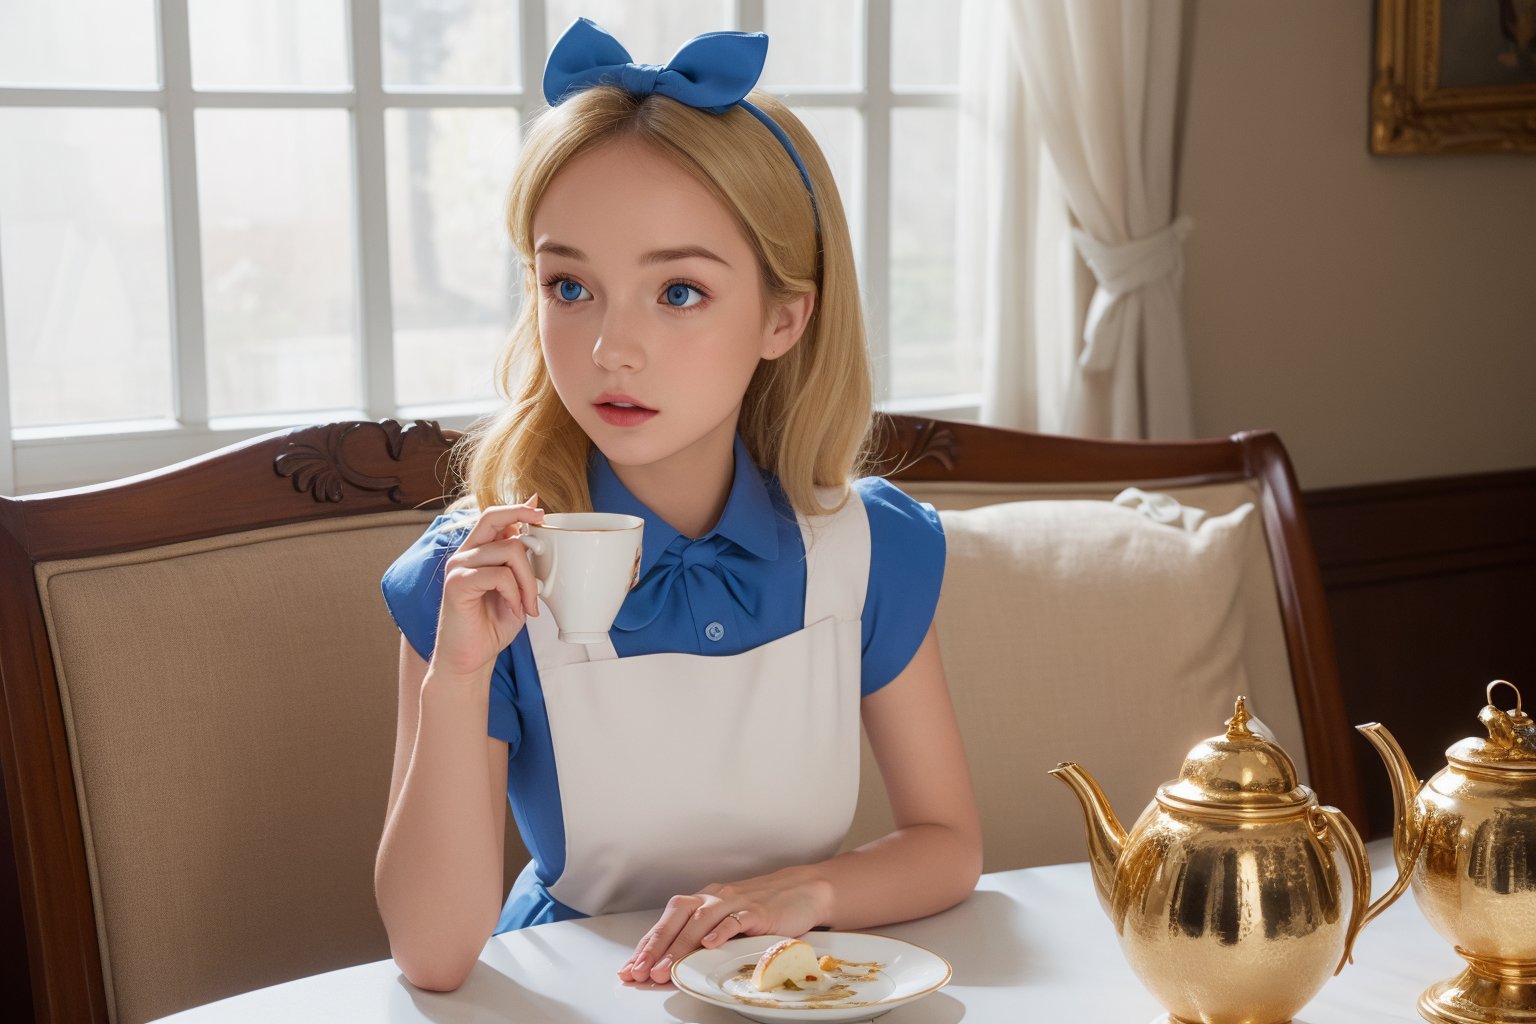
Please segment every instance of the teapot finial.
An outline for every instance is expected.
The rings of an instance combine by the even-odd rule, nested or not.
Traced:
[[[1488,704],[1479,715],[1479,720],[1488,728],[1490,753],[1500,760],[1507,758],[1518,761],[1536,758],[1536,723],[1524,712],[1520,690],[1507,680],[1498,679],[1489,683],[1486,692]],[[1493,692],[1497,686],[1508,686],[1515,693],[1516,705],[1514,709],[1506,712],[1493,704]]]
[[[1254,738],[1254,733],[1250,731],[1247,725],[1251,718],[1246,706],[1246,697],[1240,694],[1236,699],[1234,713],[1228,724],[1226,736],[1229,739]]]

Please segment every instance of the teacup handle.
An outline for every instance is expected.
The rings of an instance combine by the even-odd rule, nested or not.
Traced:
[[[548,597],[553,590],[557,566],[553,546],[546,541],[529,533],[525,533],[519,538],[525,547],[532,553],[541,557],[549,554],[548,572],[546,577],[542,578],[535,574],[536,592],[540,597]]]

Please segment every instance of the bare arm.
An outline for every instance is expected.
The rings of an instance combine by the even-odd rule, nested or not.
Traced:
[[[435,649],[429,666],[402,637],[399,662],[399,703],[394,761],[386,820],[375,868],[376,897],[395,961],[412,985],[442,991],[458,988],[473,967],[499,916],[503,877],[508,745],[486,734],[491,679],[495,661],[537,607],[531,570],[520,542],[513,538],[518,523],[538,519],[531,505],[488,509],[448,562]]]
[[[491,934],[499,914],[503,869],[508,745],[486,735],[489,673],[483,681],[436,678],[402,637],[400,661],[400,703],[389,809],[376,863],[375,880],[379,909],[390,939],[391,953],[408,980],[418,987],[448,992],[462,983]]]
[[[957,904],[971,893],[979,877],[982,860],[981,828],[962,740],[950,698],[933,627],[907,668],[893,681],[863,701],[862,718],[889,797],[896,827],[893,832],[822,864],[834,897],[823,924],[840,929],[855,929],[925,916]]]
[[[701,946],[714,947],[738,934],[801,934],[819,925],[849,930],[924,916],[954,906],[973,890],[981,869],[981,829],[961,738],[946,684],[935,632],[931,627],[916,655],[897,678],[862,702],[862,718],[890,797],[896,828],[890,834],[828,860],[733,883],[708,886],[695,895],[675,897],[618,975],[625,980],[666,980],[673,959]]]

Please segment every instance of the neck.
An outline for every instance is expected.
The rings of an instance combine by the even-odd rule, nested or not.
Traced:
[[[682,535],[691,538],[703,536],[717,524],[724,510],[734,480],[734,430],[713,444],[697,446],[672,458],[644,466],[611,465],[614,474],[632,495]]]

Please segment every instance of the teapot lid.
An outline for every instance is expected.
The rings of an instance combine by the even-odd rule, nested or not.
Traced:
[[[1298,782],[1296,766],[1266,727],[1249,713],[1245,696],[1238,696],[1225,733],[1203,740],[1188,752],[1178,779],[1160,788],[1159,795],[1181,804],[1234,811],[1270,811],[1305,805],[1315,800],[1312,791]]]
[[[1448,759],[1463,766],[1530,772],[1536,771],[1536,722],[1524,711],[1519,690],[1507,680],[1495,680],[1486,687],[1487,705],[1479,714],[1479,719],[1487,729],[1489,738],[1467,737],[1446,750]],[[1509,687],[1515,694],[1515,708],[1508,711],[1500,709],[1493,704],[1493,691],[1500,685]]]

